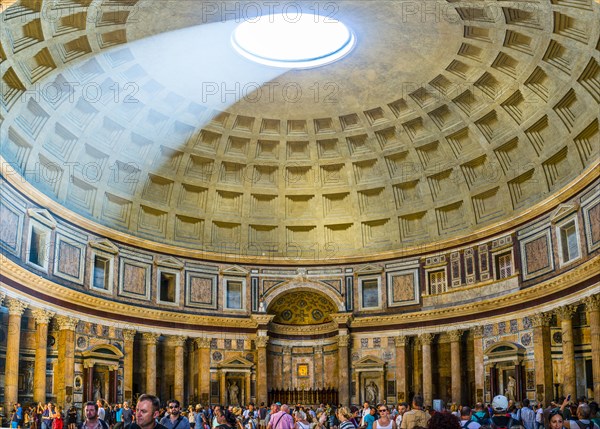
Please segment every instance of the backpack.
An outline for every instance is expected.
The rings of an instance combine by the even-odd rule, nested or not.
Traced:
[[[476,422],[472,420],[465,421],[466,423],[466,425],[462,425],[461,423],[461,428],[466,429],[468,429],[471,424],[474,423],[478,423],[480,422]]]
[[[488,421],[489,420],[484,417],[480,417],[476,414],[473,414],[472,417],[475,420],[472,420],[478,423],[482,426],[486,425]]]
[[[575,421],[580,429],[593,429],[592,424],[590,423],[586,424],[582,423],[579,421]],[[586,426],[581,426],[584,425]]]
[[[493,429],[510,429],[515,424],[512,418],[509,418],[506,424],[507,425],[497,425],[492,419],[490,426]]]

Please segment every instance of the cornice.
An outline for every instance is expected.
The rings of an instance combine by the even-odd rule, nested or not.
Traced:
[[[321,335],[337,331],[338,327],[337,323],[332,322],[316,325],[287,325],[272,323],[269,326],[269,333],[272,333],[287,336]]]
[[[60,297],[60,301],[65,306],[52,308],[57,314],[64,313],[74,307],[82,310],[71,311],[73,316],[83,312],[87,309],[105,313],[99,317],[117,320],[122,320],[124,315],[139,318],[139,324],[151,326],[158,324],[152,322],[175,323],[182,325],[188,325],[188,329],[197,330],[199,326],[212,330],[215,326],[243,330],[254,331],[256,327],[256,322],[249,318],[240,318],[200,315],[165,311],[148,307],[146,302],[142,305],[122,303],[90,295],[83,292],[73,290],[50,281],[32,273],[5,258],[2,264],[2,270],[0,274],[0,285],[8,290],[14,289],[6,282],[2,281],[2,277],[6,277],[21,285],[25,285],[29,288],[43,294],[48,297]],[[49,307],[49,300],[39,299],[29,295],[27,299],[37,302],[37,306]],[[23,294],[15,290],[17,295]],[[84,313],[89,317],[91,313]],[[70,308],[66,306],[67,302]]]
[[[367,263],[409,256],[422,255],[460,246],[467,242],[480,241],[496,235],[505,233],[533,219],[554,209],[560,204],[570,199],[597,179],[597,171],[600,166],[600,159],[597,160],[567,185],[544,200],[508,219],[484,227],[461,236],[406,248],[376,253],[368,256],[361,255],[326,259],[298,259],[285,256],[279,257],[246,256],[189,249],[144,239],[109,228],[67,209],[41,192],[24,179],[4,158],[0,156],[0,173],[4,179],[22,194],[59,217],[86,230],[105,238],[140,248],[152,248],[158,253],[188,258],[225,263],[232,260],[237,264],[257,264],[286,266],[317,265],[329,265],[351,263]]]

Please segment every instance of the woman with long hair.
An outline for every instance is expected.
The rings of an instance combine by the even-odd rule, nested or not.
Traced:
[[[55,411],[53,415],[52,429],[63,429],[64,425],[64,422],[62,412],[62,407],[57,405]]]
[[[337,417],[340,423],[339,429],[357,429],[352,421],[353,414],[348,408],[344,407],[340,407],[337,411]]]
[[[564,429],[564,419],[562,414],[558,409],[550,411],[548,420],[549,422],[549,429]]]
[[[434,413],[432,417],[428,423],[428,429],[461,429],[460,421],[457,417],[449,412],[440,412]]]

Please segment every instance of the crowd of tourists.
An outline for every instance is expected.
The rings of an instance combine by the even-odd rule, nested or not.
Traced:
[[[112,405],[100,400],[85,403],[81,417],[74,406],[65,411],[51,403],[24,408],[19,404],[15,404],[11,417],[11,428],[44,429],[480,429],[600,429],[600,414],[597,402],[589,402],[582,398],[573,402],[569,396],[560,403],[553,403],[545,409],[541,404],[532,405],[527,398],[520,403],[510,401],[504,396],[498,395],[488,404],[478,403],[473,407],[450,404],[447,408],[434,410],[430,407],[424,407],[423,397],[415,395],[411,403],[401,402],[394,406],[383,403],[377,405],[366,402],[360,407],[323,404],[314,407],[300,404],[291,405],[275,402],[267,408],[263,402],[258,406],[250,402],[246,407],[235,406],[204,406],[200,404],[183,407],[175,398],[162,405],[156,396],[143,394],[138,398],[134,409],[127,402]]]

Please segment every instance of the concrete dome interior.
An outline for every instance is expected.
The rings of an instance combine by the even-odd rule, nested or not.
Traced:
[[[501,393],[546,403],[560,395],[600,397],[600,2],[593,0],[410,1],[274,2],[114,0],[25,0],[0,4],[0,399],[6,411],[17,401],[79,406],[101,392],[111,402],[131,400],[144,391],[194,404],[279,400],[281,392],[310,391],[316,401],[324,391],[343,404],[360,403],[367,397],[394,403],[421,393],[429,405],[435,399],[473,404]],[[240,22],[279,6],[293,20],[297,13],[318,13],[343,21],[357,38],[349,55],[326,66],[300,70],[266,67],[241,57],[231,45],[231,33]]]
[[[188,2],[108,1],[23,2],[6,10],[2,49],[3,96],[2,157],[25,179],[51,199],[92,222],[142,239],[206,252],[243,254],[271,258],[317,259],[390,255],[427,244],[496,231],[560,190],[595,163],[598,143],[599,53],[598,3],[589,0],[556,2],[386,2],[348,1],[319,8],[351,26],[359,42],[350,55],[335,64],[308,70],[279,70],[255,64],[236,54],[229,44],[232,29],[254,12],[258,4]],[[288,5],[285,11],[293,20],[295,9]]]

